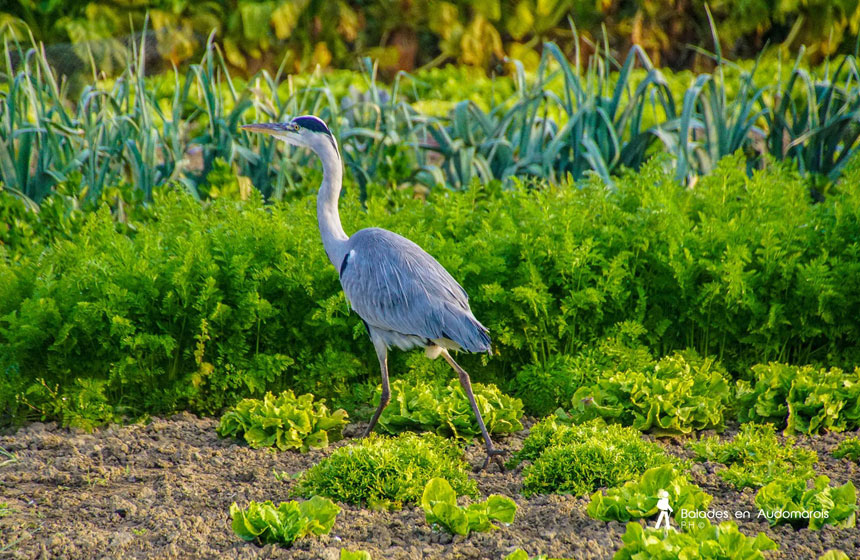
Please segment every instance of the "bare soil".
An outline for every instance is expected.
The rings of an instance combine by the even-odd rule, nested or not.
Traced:
[[[155,419],[147,425],[110,426],[90,434],[38,422],[0,439],[0,447],[14,454],[14,460],[0,455],[0,558],[31,559],[65,558],[74,559],[153,558],[163,559],[274,558],[337,560],[341,548],[367,550],[376,559],[500,559],[520,546],[533,555],[541,553],[557,558],[608,559],[620,547],[624,524],[592,520],[585,514],[588,498],[560,495],[523,498],[521,469],[502,473],[496,465],[473,475],[482,494],[499,493],[514,497],[519,506],[515,523],[492,533],[475,533],[465,539],[430,530],[420,507],[408,506],[397,512],[380,512],[344,505],[330,536],[298,540],[291,549],[272,545],[261,548],[241,540],[231,531],[228,510],[233,501],[243,505],[252,500],[288,500],[293,481],[280,473],[294,475],[316,463],[348,439],[325,450],[305,453],[254,450],[233,440],[216,436],[216,421],[182,414],[166,419]],[[771,530],[764,519],[756,520],[752,491],[737,492],[714,474],[716,464],[695,465],[692,478],[715,498],[712,509],[752,512],[752,518],[738,523],[746,534],[764,531],[781,546],[768,559],[816,559],[830,548],[840,549],[853,559],[860,559],[860,529],[795,530],[787,525]],[[841,484],[850,480],[860,487],[860,466],[847,460],[835,460],[829,455],[839,441],[856,433],[800,438],[799,443],[819,452],[818,472]],[[682,439],[660,441],[672,454],[687,456]],[[498,441],[507,450],[519,449],[526,432]],[[468,447],[465,458],[476,467],[483,459],[480,446]],[[361,425],[352,425],[346,435],[360,433]]]

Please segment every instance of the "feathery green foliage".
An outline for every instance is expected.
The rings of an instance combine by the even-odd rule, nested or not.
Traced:
[[[560,408],[568,408],[575,392],[581,387],[592,385],[609,372],[631,370],[640,371],[653,368],[655,362],[648,348],[640,342],[647,332],[638,322],[622,322],[611,329],[613,335],[604,339],[574,355],[558,354],[549,356],[545,364],[540,362],[526,365],[516,375],[512,383],[528,412],[536,416],[546,416]]]
[[[579,444],[564,444],[548,448],[530,465],[524,469],[523,495],[556,493],[580,495],[588,495],[597,488],[617,486],[637,476],[649,468],[670,460],[661,454],[658,447],[646,442],[628,443],[618,446],[592,439]]]
[[[375,435],[352,444],[341,447],[302,474],[294,491],[296,495],[306,497],[316,495],[326,496],[340,502],[387,508],[400,508],[402,504],[419,502],[427,482],[434,478],[442,478],[448,481],[458,495],[477,496],[477,486],[468,476],[468,466],[462,458],[462,451],[454,442],[429,433],[420,435],[406,433],[396,437],[379,436]]]
[[[252,448],[276,447],[280,450],[297,449],[304,452],[312,448],[317,449],[327,447],[329,443],[341,439],[342,428],[348,423],[346,411],[339,409],[330,413],[323,400],[314,402],[314,395],[306,394],[298,397],[290,390],[286,390],[276,397],[268,392],[263,399],[244,399],[225,413],[221,418],[217,431],[222,436],[242,437]]]
[[[795,445],[795,439],[789,436],[780,442],[772,425],[742,424],[740,430],[729,442],[714,436],[690,443],[689,447],[696,453],[697,459],[719,462],[729,467],[716,473],[737,488],[750,487],[754,488],[763,486],[782,476],[789,475],[795,478],[805,479],[814,475],[813,466],[819,461],[816,452]]]
[[[391,402],[381,415],[378,424],[381,431],[391,434],[399,433],[405,430],[429,431],[442,435],[469,439],[481,433],[467,397],[457,380],[451,380],[446,386],[420,381],[395,380],[391,385]],[[474,383],[473,392],[488,431],[492,434],[507,434],[522,430],[522,402],[503,393],[494,385]]]
[[[521,449],[515,452],[507,463],[507,468],[514,468],[524,461],[533,461],[546,449],[552,445],[554,441],[558,442],[554,437],[557,433],[567,434],[568,430],[578,434],[581,427],[576,426],[568,428],[568,425],[564,424],[555,416],[550,416],[534,424],[530,429]],[[566,437],[575,437],[571,435]]]
[[[265,209],[258,197],[244,204],[226,200],[204,208],[188,195],[166,192],[156,198],[151,220],[136,224],[136,234],[126,235],[105,210],[91,214],[75,240],[63,240],[17,264],[0,263],[4,278],[0,308],[0,361],[8,379],[3,388],[19,387],[19,397],[3,394],[3,409],[57,418],[89,417],[101,402],[112,404],[113,414],[157,414],[185,408],[211,414],[245,396],[290,388],[318,394],[318,385],[324,377],[327,394],[358,368],[357,352],[343,353],[353,337],[338,341],[322,335],[347,314],[334,272],[322,268],[323,258],[312,209],[300,206]],[[308,254],[320,259],[320,266],[309,271],[303,263]],[[328,322],[314,318],[316,313],[330,314]],[[302,318],[303,328],[296,328],[296,318]],[[273,226],[282,221],[292,226]]]
[[[809,200],[803,180],[780,164],[748,177],[734,156],[690,190],[677,190],[672,173],[657,160],[618,180],[613,193],[596,181],[577,189],[568,184],[502,191],[495,182],[456,193],[431,192],[426,200],[415,200],[408,191],[383,194],[372,185],[363,211],[355,189],[346,193],[340,206],[346,232],[377,225],[408,236],[437,258],[469,292],[472,309],[493,335],[494,354],[484,359],[464,355],[464,367],[480,381],[492,380],[515,397],[541,393],[558,399],[577,389],[577,380],[556,392],[542,388],[567,371],[591,384],[607,371],[649,371],[654,357],[690,347],[702,356],[715,356],[730,372],[742,371],[759,361],[808,362],[827,358],[829,366],[841,367],[859,361],[860,269],[856,241],[860,225],[860,163],[851,166],[837,192],[816,205]],[[378,365],[359,319],[349,311],[334,271],[321,248],[312,199],[266,205],[252,190],[247,201],[221,197],[202,205],[189,194],[157,188],[152,203],[119,223],[106,205],[93,212],[69,209],[69,216],[81,215],[68,230],[53,212],[24,214],[42,239],[0,249],[0,423],[46,417],[89,427],[118,418],[183,410],[212,415],[242,399],[290,389],[332,399],[340,407],[356,400],[354,386],[377,376]],[[520,374],[527,365],[557,367],[559,354],[572,360],[547,380]],[[390,370],[404,371],[402,354],[394,353]],[[0,190],[0,209],[10,200],[21,201]]]
[[[580,425],[569,426],[552,419],[547,419],[536,425],[524,443],[522,450],[514,455],[509,464],[514,465],[526,459],[533,462],[524,469],[523,494],[527,496],[538,493],[571,493],[577,495],[589,494],[599,487],[614,487],[637,477],[652,467],[675,462],[659,445],[643,440],[640,433],[635,429],[605,424],[599,420]]]
[[[521,449],[513,454],[508,463],[508,468],[513,468],[525,461],[534,461],[547,449],[553,446],[572,443],[581,443],[605,434],[608,441],[628,442],[641,440],[641,435],[637,430],[615,424],[607,425],[604,421],[597,419],[581,424],[570,424],[570,418],[560,412],[555,415],[543,419],[531,427]]]
[[[234,502],[230,507],[230,514],[232,518],[232,527],[235,533],[246,541],[255,541],[261,544],[279,543],[290,545],[296,540],[308,535],[321,535],[330,533],[340,509],[332,500],[316,496],[309,500],[300,502],[293,501],[280,503],[277,507],[270,501],[259,503],[251,500],[246,509],[242,509]]]
[[[534,363],[525,365],[516,375],[513,384],[516,388],[526,410],[531,414],[538,416],[547,416],[561,405],[566,407],[575,391],[585,380],[585,376],[592,372],[584,370],[592,365],[587,359],[582,359],[578,356],[555,355],[548,358],[547,363]]]

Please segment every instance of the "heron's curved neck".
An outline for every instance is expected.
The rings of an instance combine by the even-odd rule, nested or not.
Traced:
[[[346,243],[348,238],[343,229],[339,216],[338,205],[339,197],[342,187],[343,169],[340,157],[333,144],[327,141],[322,143],[314,150],[321,159],[323,167],[323,177],[317,197],[317,213],[320,232],[325,250],[332,264],[338,269],[346,252]]]

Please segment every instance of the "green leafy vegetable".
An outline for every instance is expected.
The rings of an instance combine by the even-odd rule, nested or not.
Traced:
[[[856,524],[857,498],[855,486],[850,481],[840,487],[829,486],[830,478],[822,475],[815,478],[810,489],[805,479],[781,477],[762,487],[756,494],[755,503],[760,511],[759,516],[763,515],[772,526],[788,523],[796,528],[808,525],[809,529],[817,530],[828,523],[840,528],[853,528]]]
[[[436,477],[446,479],[459,495],[477,496],[477,485],[468,476],[469,469],[462,456],[462,450],[452,441],[430,433],[418,434],[409,432],[395,437],[372,435],[353,444],[341,447],[302,474],[294,491],[299,496],[324,495],[341,502],[387,508],[399,508],[404,503],[418,502],[428,481]]]
[[[763,486],[781,476],[788,476],[805,479],[814,476],[813,466],[818,460],[816,452],[795,445],[795,440],[789,436],[782,442],[777,438],[773,426],[750,423],[742,425],[738,434],[731,441],[724,441],[717,437],[708,437],[688,445],[696,454],[696,458],[702,461],[706,460],[720,462],[729,468],[718,471],[718,475],[738,488]]]
[[[819,560],[850,560],[847,554],[839,550],[831,549],[826,552],[817,559]]]
[[[757,365],[752,368],[754,383],[740,381],[738,392],[739,414],[740,421],[770,422],[785,428],[785,434],[816,434],[826,430],[839,431],[860,428],[860,366],[847,373],[839,368],[819,369],[808,366],[794,366],[772,362],[766,365]]]
[[[633,479],[655,466],[677,462],[657,444],[643,440],[640,433],[632,428],[606,424],[601,420],[595,420],[582,425],[569,426],[550,418],[536,426],[533,442],[526,439],[522,452],[511,459],[513,463],[534,457],[533,463],[524,469],[523,495],[539,493],[570,493],[578,495],[588,494],[600,487],[612,487]]]
[[[457,494],[446,479],[438,478],[433,478],[427,484],[422,495],[421,502],[428,523],[441,526],[451,533],[467,536],[472,531],[483,532],[499,528],[492,521],[509,524],[513,522],[517,508],[516,503],[510,498],[495,494],[491,495],[484,501],[471,504],[467,507],[457,506]]]
[[[726,521],[714,526],[707,519],[701,524],[696,524],[688,531],[681,532],[656,529],[645,529],[637,522],[629,522],[625,533],[622,538],[623,544],[612,560],[676,560],[685,559],[708,560],[764,560],[762,551],[775,550],[779,547],[763,533],[759,533],[755,538],[748,537],[739,531],[736,524],[731,521]]]
[[[568,438],[572,440],[579,439],[584,439],[584,434],[580,434],[594,423],[588,423],[578,426],[572,426],[564,419],[556,415],[542,419],[531,427],[521,449],[513,453],[511,458],[507,463],[507,468],[514,468],[524,461],[534,461],[546,449],[555,443],[559,443],[562,437]]]
[[[268,392],[263,399],[244,399],[222,416],[217,432],[222,436],[243,436],[246,442],[253,448],[276,447],[281,450],[298,449],[304,452],[311,448],[326,448],[330,442],[341,439],[342,428],[348,423],[346,411],[340,409],[330,413],[323,400],[315,402],[313,395],[307,394],[296,397],[290,389],[276,397]]]
[[[657,434],[668,434],[689,433],[694,430],[711,429],[722,429],[731,394],[728,375],[712,358],[701,358],[694,352],[688,351],[665,357],[651,367],[643,370],[618,371],[600,379],[593,385],[581,387],[573,396],[571,416],[577,421],[600,417]]]
[[[856,438],[848,438],[840,442],[833,454],[833,458],[846,458],[852,461],[860,463],[860,439]]]
[[[508,464],[508,468],[513,468],[523,461],[534,461],[547,449],[551,447],[566,444],[576,444],[594,441],[602,441],[609,445],[627,447],[631,449],[638,448],[638,444],[646,444],[642,449],[670,459],[662,450],[659,445],[649,443],[644,441],[640,432],[636,429],[615,424],[606,424],[602,419],[597,419],[580,424],[570,424],[570,418],[561,410],[554,415],[541,420],[530,428],[528,437],[524,440],[522,449],[514,453]]]
[[[255,541],[261,544],[279,543],[290,545],[296,540],[307,535],[321,535],[329,533],[341,508],[330,500],[315,495],[311,500],[300,502],[293,501],[280,503],[276,508],[272,501],[260,502],[251,501],[246,509],[242,509],[234,502],[230,508],[233,531],[245,541]]]
[[[340,551],[340,560],[373,560],[369,552],[362,550],[352,551],[342,548]]]
[[[677,518],[682,515],[680,511],[705,511],[713,498],[696,485],[689,482],[687,478],[676,466],[668,464],[646,470],[637,480],[626,482],[624,486],[608,489],[605,493],[598,491],[593,494],[586,512],[593,518],[608,521],[626,522],[635,519],[651,517],[657,513],[658,492],[665,490],[668,494],[669,502],[673,509],[672,515]]]
[[[519,548],[505,556],[504,560],[559,560],[557,559],[550,559],[545,555],[540,554],[531,558],[526,551],[521,548]]]
[[[393,434],[408,430],[429,431],[442,435],[469,438],[481,434],[474,414],[459,382],[455,380],[450,381],[446,387],[421,381],[415,382],[396,380],[391,385],[392,394],[390,403],[379,418],[379,426],[382,431]],[[523,414],[522,400],[506,396],[494,385],[474,383],[473,388],[475,398],[489,432],[493,434],[504,434],[520,431],[523,427],[520,420]]]

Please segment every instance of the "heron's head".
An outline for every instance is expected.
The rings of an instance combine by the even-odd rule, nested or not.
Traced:
[[[258,123],[242,125],[243,130],[271,135],[292,145],[310,148],[320,154],[320,148],[331,145],[335,150],[336,154],[338,150],[333,135],[323,120],[315,116],[307,115],[295,117],[291,121],[283,123]]]

